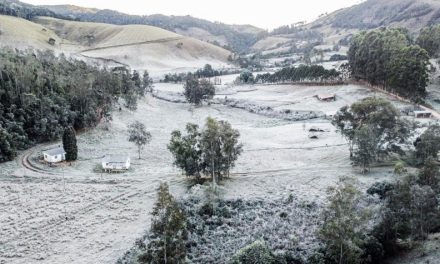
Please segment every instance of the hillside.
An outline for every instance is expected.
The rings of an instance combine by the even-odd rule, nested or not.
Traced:
[[[46,17],[38,17],[31,21],[16,17],[6,16],[0,16],[0,27],[1,33],[0,46],[7,46],[14,42],[14,48],[23,49],[29,48],[42,49],[48,49],[71,56],[94,61],[111,65],[127,65],[135,69],[141,70],[148,69],[155,77],[167,71],[184,71],[202,67],[205,63],[209,63],[216,67],[226,66],[230,52],[219,47],[194,39],[182,36],[172,32],[155,27],[142,25],[135,25],[121,26],[99,23],[94,23],[70,21]],[[49,44],[49,37],[55,40],[54,45]]]
[[[302,51],[309,46],[317,43],[325,45],[327,50],[337,44],[347,47],[349,37],[359,31],[384,27],[403,27],[408,29],[411,34],[417,35],[422,28],[433,24],[440,23],[440,1],[434,0],[368,0],[358,4],[347,8],[341,9],[329,14],[325,14],[313,22],[306,24],[297,24],[290,26],[283,26],[270,33],[268,37],[261,39],[252,47],[252,51],[256,52],[260,51],[264,54],[274,54],[274,56],[279,56],[279,50],[298,50]]]
[[[403,27],[408,29],[411,33],[416,34],[424,27],[440,22],[440,2],[435,0],[390,0],[386,1],[378,0],[369,0],[360,4],[344,9],[339,10],[323,17],[307,25],[306,29],[313,29],[320,32],[324,37],[334,41],[341,39],[345,36],[359,30],[379,28],[380,27]]]
[[[204,41],[212,43],[232,49],[238,52],[244,52],[257,41],[261,34],[265,34],[265,31],[256,27],[249,25],[229,25],[196,18],[189,16],[168,16],[157,14],[145,16],[130,15],[111,10],[102,10],[79,7],[71,5],[60,5],[50,6],[43,7],[57,14],[81,21],[106,23],[120,25],[139,24],[155,26]]]
[[[45,49],[58,50],[57,46],[53,46],[48,43],[49,38],[55,39],[56,43],[61,43],[62,41],[60,37],[56,33],[49,29],[43,26],[29,21],[21,18],[8,16],[0,15],[0,46],[7,46],[13,43],[13,48],[22,49],[30,48],[41,49]]]

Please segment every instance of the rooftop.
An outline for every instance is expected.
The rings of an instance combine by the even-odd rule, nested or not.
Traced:
[[[128,161],[129,160],[129,156],[125,154],[109,154],[111,155],[106,155],[102,160],[102,162],[107,163],[124,163]]]
[[[53,156],[59,155],[66,154],[66,153],[63,147],[59,147],[55,148],[43,151],[43,153],[48,155]]]

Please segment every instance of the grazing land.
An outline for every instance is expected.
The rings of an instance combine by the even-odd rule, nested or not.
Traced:
[[[339,177],[356,175],[361,188],[365,189],[375,182],[392,176],[392,167],[373,168],[371,174],[363,175],[350,164],[347,143],[324,116],[326,111],[334,111],[361,98],[374,95],[390,99],[397,106],[402,108],[405,104],[379,93],[375,93],[361,86],[312,87],[287,85],[271,86],[232,86],[228,81],[233,77],[225,76],[223,86],[219,88],[216,104],[208,106],[192,107],[184,103],[173,103],[149,96],[140,102],[138,110],[133,112],[127,110],[115,111],[111,124],[101,124],[97,129],[83,132],[78,136],[79,160],[73,164],[66,163],[56,167],[50,167],[40,161],[41,151],[57,143],[41,145],[24,152],[15,161],[1,164],[0,187],[0,202],[3,212],[0,217],[2,250],[0,260],[5,263],[21,263],[25,260],[34,263],[55,263],[66,262],[89,263],[111,263],[120,257],[148,229],[151,209],[155,199],[155,190],[160,182],[165,181],[170,184],[173,194],[179,197],[186,192],[189,182],[172,164],[172,157],[166,147],[169,141],[171,131],[184,128],[187,121],[202,125],[208,116],[231,122],[232,126],[240,131],[244,150],[229,179],[221,185],[222,195],[225,199],[281,199],[293,194],[309,201],[324,202],[326,189],[338,181]],[[142,122],[152,134],[153,140],[146,148],[141,160],[136,159],[138,149],[128,141],[127,126],[135,120]],[[132,158],[132,169],[120,174],[105,174],[100,171],[99,166],[103,155],[113,153],[129,154]],[[281,115],[268,115],[254,110],[257,106],[263,108],[269,107],[281,111],[318,112],[315,118],[296,121]],[[182,84],[157,84],[155,90],[168,96],[179,97],[182,90]],[[318,92],[335,93],[338,99],[334,102],[320,102],[313,96]],[[231,107],[223,103],[225,96],[248,107]],[[311,127],[318,127],[324,131],[315,139],[308,138]]]

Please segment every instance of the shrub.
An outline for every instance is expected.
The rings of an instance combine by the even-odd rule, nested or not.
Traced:
[[[273,254],[263,241],[258,240],[253,243],[241,249],[235,254],[231,260],[230,264],[268,264],[275,263],[275,258]]]

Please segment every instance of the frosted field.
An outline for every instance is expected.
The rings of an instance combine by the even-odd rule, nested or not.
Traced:
[[[346,143],[327,120],[321,119],[294,122],[255,114],[248,111],[217,104],[195,108],[186,104],[166,102],[149,96],[139,103],[137,112],[115,111],[113,121],[107,131],[103,126],[78,136],[79,150],[79,162],[59,168],[50,168],[38,162],[38,155],[49,145],[41,145],[23,153],[14,161],[0,165],[0,263],[114,263],[149,227],[149,214],[155,199],[155,189],[161,181],[169,182],[173,195],[182,196],[188,188],[188,181],[172,164],[172,158],[166,147],[172,130],[184,128],[187,121],[202,125],[208,116],[229,121],[240,133],[244,149],[230,180],[224,182],[221,191],[225,198],[270,199],[284,197],[291,193],[312,201],[325,200],[325,189],[336,182],[340,176],[356,176],[363,188],[378,180],[391,176],[392,168],[374,168],[370,174],[360,175],[350,164]],[[331,111],[373,93],[361,87],[346,86],[340,87],[301,87],[283,86],[229,87],[225,84],[220,92],[229,92],[228,98],[247,100],[255,104],[269,105],[273,107],[317,111]],[[143,122],[152,134],[153,140],[144,151],[141,161],[137,159],[137,148],[127,141],[127,125],[136,120]],[[102,156],[111,153],[125,153],[131,155],[132,169],[124,174],[101,174],[98,169]],[[327,93],[336,90],[338,100],[333,103],[318,102],[313,96],[318,90]],[[178,94],[181,90],[181,85],[157,84],[156,89]],[[318,139],[309,139],[308,131],[313,125],[328,131],[321,134]],[[245,89],[254,91],[240,92]]]

